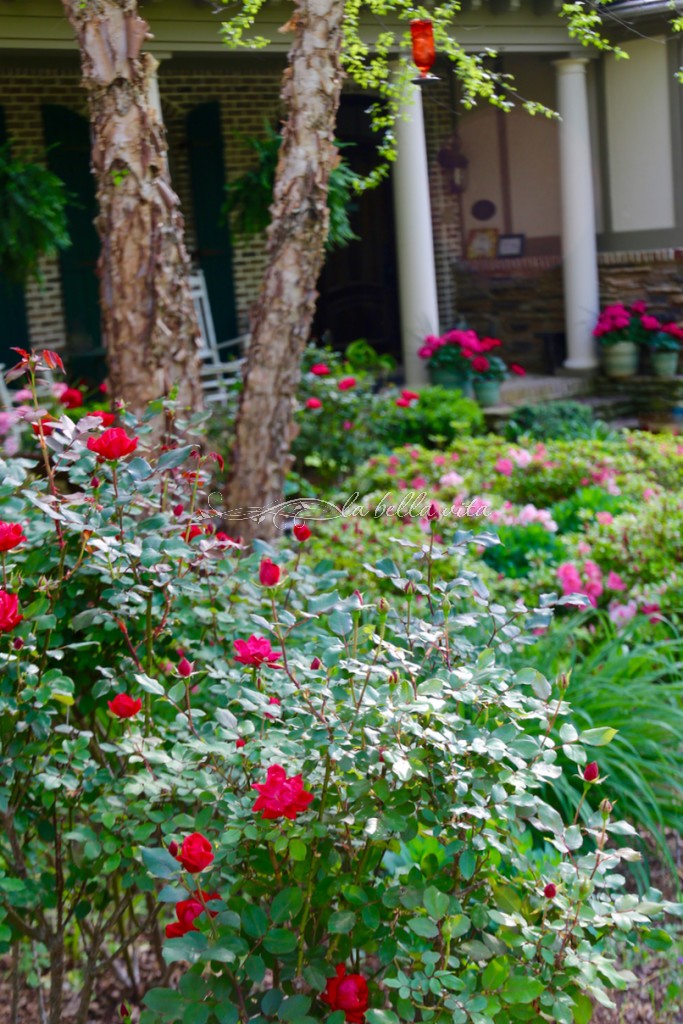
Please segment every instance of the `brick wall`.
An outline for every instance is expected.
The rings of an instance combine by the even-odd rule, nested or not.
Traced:
[[[220,103],[227,178],[238,176],[253,164],[253,155],[243,139],[262,134],[265,121],[276,121],[280,112],[279,95],[284,58],[257,57],[249,62],[210,58],[206,60],[175,58],[162,62],[159,73],[162,107],[168,135],[172,178],[179,195],[186,220],[186,234],[189,251],[195,248],[189,168],[185,139],[185,119],[190,110],[199,103],[215,100]],[[5,108],[8,131],[15,142],[15,152],[43,160],[44,150],[41,103],[61,104],[87,117],[87,107],[76,60],[55,59],[51,64],[25,61],[0,73],[0,102]],[[433,210],[434,239],[441,321],[445,328],[452,323],[456,310],[452,264],[459,251],[459,205],[437,160],[438,151],[453,131],[453,112],[447,72],[438,83],[433,83],[423,92]],[[61,347],[64,343],[64,316],[58,261],[43,260],[44,283],[27,285],[27,302],[31,343],[37,346]],[[247,330],[250,307],[256,297],[265,261],[265,239],[233,239],[233,267],[239,330]]]

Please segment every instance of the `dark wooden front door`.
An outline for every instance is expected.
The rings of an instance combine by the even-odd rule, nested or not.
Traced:
[[[66,107],[46,104],[42,108],[45,142],[48,149],[47,160],[50,170],[63,180],[70,195],[67,214],[71,246],[60,252],[59,259],[66,328],[67,355],[71,376],[95,383],[105,376],[105,364],[101,341],[99,286],[96,269],[101,244],[94,223],[97,212],[95,184],[90,168],[91,141],[88,120]]]
[[[335,348],[342,351],[353,339],[365,338],[380,352],[400,358],[400,345],[396,251],[391,179],[386,179],[376,188],[368,191],[352,201],[350,216],[352,228],[359,238],[342,249],[328,252],[319,283],[319,297],[313,333],[319,340],[327,331]],[[367,111],[370,101],[362,96],[343,96],[338,118],[336,136],[340,142],[349,143],[342,151],[355,172],[366,174],[377,164],[376,135],[372,132]]]

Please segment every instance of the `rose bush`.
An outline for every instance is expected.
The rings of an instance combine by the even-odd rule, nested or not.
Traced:
[[[148,445],[149,427],[121,414],[126,447],[99,444],[108,428],[98,419],[55,418],[48,436],[39,431],[34,456],[0,464],[4,516],[26,537],[4,554],[4,606],[9,627],[0,640],[0,816],[0,942],[48,958],[50,1024],[61,1020],[66,979],[78,992],[78,1021],[85,1022],[95,979],[143,938],[157,954],[161,984],[145,993],[141,1022],[342,1021],[394,1024],[398,1021],[587,1021],[592,1000],[609,1004],[609,989],[627,984],[630,975],[616,964],[619,950],[641,930],[663,936],[649,920],[682,909],[653,893],[625,895],[620,867],[636,858],[633,828],[612,815],[609,778],[583,775],[597,748],[597,766],[613,731],[572,725],[564,674],[549,680],[534,668],[509,665],[550,621],[554,600],[535,611],[498,605],[475,572],[463,567],[470,540],[454,532],[443,546],[434,539],[443,524],[435,505],[426,535],[393,543],[395,559],[377,559],[355,578],[318,558],[312,538],[246,552],[205,518],[211,452],[168,435],[160,452]],[[562,815],[552,795],[567,776],[576,778],[581,794]],[[184,964],[177,989],[162,984],[167,965]],[[34,358],[25,367],[32,390],[37,369]],[[482,548],[496,539],[481,531],[475,539]]]

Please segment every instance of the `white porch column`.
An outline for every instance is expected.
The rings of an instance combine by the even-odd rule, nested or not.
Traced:
[[[562,221],[562,239],[567,359],[564,365],[567,369],[583,371],[595,368],[598,363],[595,341],[591,335],[599,312],[599,297],[595,213],[586,71],[588,58],[569,58],[556,61],[559,113],[562,119],[559,132]]]
[[[411,84],[409,88],[410,102],[402,111],[396,123],[397,155],[393,171],[394,201],[397,247],[402,346],[406,382],[410,387],[427,382],[426,364],[416,355],[425,335],[439,332],[439,322],[427,155],[421,94],[420,87]]]

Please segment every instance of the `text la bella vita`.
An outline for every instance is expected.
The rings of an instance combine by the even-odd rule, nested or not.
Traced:
[[[432,502],[425,491],[405,494],[397,504],[389,504],[393,499],[392,492],[387,492],[375,506],[372,518],[379,518],[385,516],[407,517],[421,519],[427,518]],[[490,516],[491,510],[479,499],[473,499],[467,503],[461,503],[443,507],[439,506],[439,518],[453,517],[458,518]],[[365,517],[373,510],[358,502],[360,496],[359,492],[354,492],[345,502],[341,510],[341,517]]]

